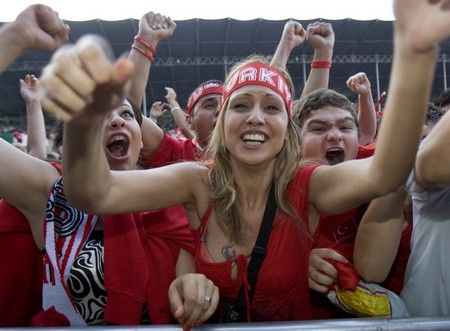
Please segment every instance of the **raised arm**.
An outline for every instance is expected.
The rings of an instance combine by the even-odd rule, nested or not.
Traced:
[[[377,147],[374,157],[370,159],[349,161],[332,167],[320,167],[313,174],[310,187],[310,201],[318,210],[328,213],[339,213],[365,202],[393,191],[403,185],[412,167],[420,138],[425,115],[426,105],[429,99],[438,50],[438,43],[450,34],[450,11],[442,10],[440,1],[431,2],[419,0],[396,0],[394,5],[396,17],[394,39],[394,57],[387,103],[377,142]]]
[[[52,51],[56,49],[64,43],[68,39],[69,27],[60,20],[57,13],[47,6],[37,4],[29,7],[19,14],[15,21],[3,25],[0,30],[0,73],[11,63],[27,49],[35,48],[45,50]]]
[[[168,107],[168,105],[167,104],[160,101],[155,101],[152,105],[149,112],[149,117],[153,122],[157,123],[159,118],[165,113]]]
[[[282,34],[281,38],[279,42],[276,50],[272,59],[271,64],[286,68],[287,61],[293,49],[303,43],[306,37],[306,32],[300,23],[290,20],[285,24]]]
[[[158,125],[156,121],[158,117],[162,115],[163,112],[162,107],[162,103],[158,101],[158,102],[153,103],[150,112],[150,118],[143,116],[143,119],[141,127],[142,135],[143,146],[140,154],[142,159],[146,160],[150,157],[157,151],[161,144],[163,140],[164,136],[164,132]]]
[[[311,65],[311,69],[307,80],[305,86],[302,91],[300,98],[320,88],[328,88],[331,63],[335,38],[334,32],[330,23],[319,22],[315,22],[308,25],[306,32],[306,40],[314,49],[313,61]]]
[[[375,107],[372,95],[370,82],[367,76],[363,71],[352,76],[347,80],[346,85],[350,90],[358,95],[358,111],[359,133],[359,141],[360,145],[367,145],[373,142],[376,134],[376,129],[377,123]]]
[[[41,80],[46,92],[42,100],[44,108],[67,122],[65,129],[63,159],[65,193],[74,206],[86,212],[96,214],[115,214],[131,211],[141,211],[159,209],[178,204],[190,204],[192,213],[202,214],[207,209],[209,202],[206,184],[202,179],[206,178],[207,168],[194,163],[177,164],[156,169],[132,171],[111,171],[104,152],[103,139],[103,130],[108,121],[108,113],[122,101],[125,94],[125,86],[132,75],[134,67],[130,60],[122,58],[114,62],[109,60],[101,46],[105,42],[94,36],[88,36],[79,40],[76,45],[62,49],[55,54],[51,62],[44,70]],[[75,75],[78,79],[69,79]]]
[[[417,156],[415,167],[415,181],[417,184],[419,190],[424,190],[437,189],[447,187],[450,185],[450,148],[449,144],[450,138],[450,114],[448,111],[435,126],[431,131],[424,142]]]
[[[188,123],[186,120],[186,114],[181,108],[177,100],[177,95],[174,89],[169,87],[165,87],[167,93],[165,97],[169,105],[170,110],[176,124],[182,133],[187,139],[191,139],[196,138]]]
[[[131,88],[129,94],[139,106],[141,105],[147,84],[148,81],[151,64],[156,55],[151,49],[152,46],[156,51],[156,49],[159,43],[169,38],[175,30],[176,26],[175,22],[169,17],[167,17],[158,13],[148,12],[139,20],[139,29],[137,37],[134,41],[129,57],[130,60],[134,63],[135,69],[135,73],[131,80]]]
[[[49,164],[20,151],[0,138],[0,196],[21,211],[29,221],[38,244],[42,245],[42,223],[48,194],[53,183],[59,176],[55,168]],[[52,50],[59,46],[67,39],[68,27],[61,21],[53,10],[43,5],[32,5],[22,12],[14,22],[4,25],[0,30],[0,70],[3,70],[22,53],[25,49],[36,48],[48,50]]]
[[[364,280],[371,282],[381,282],[385,280],[389,273],[396,256],[406,222],[403,215],[403,208],[406,195],[405,190],[391,193],[383,197],[373,200],[366,211],[360,224],[359,224],[355,241],[354,254],[354,267]]]
[[[44,118],[39,98],[38,99],[39,80],[33,75],[28,74],[22,79],[20,79],[20,92],[26,107],[27,129],[28,138],[27,145],[27,149],[29,154],[40,159],[45,159],[47,155],[47,143]]]

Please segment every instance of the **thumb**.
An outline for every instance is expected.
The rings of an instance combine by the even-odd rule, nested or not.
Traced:
[[[110,84],[108,84],[114,93],[118,96],[122,97],[128,94],[128,90],[130,89],[130,79],[134,72],[134,65],[130,59],[123,57],[119,57],[113,65]]]
[[[340,262],[348,262],[348,261],[344,256],[337,252],[333,250],[332,249],[331,254],[328,258],[328,259],[332,259]]]
[[[117,59],[113,66],[112,76],[112,80],[111,81],[114,85],[119,86],[123,86],[126,84],[133,74],[135,69],[133,62],[127,58],[121,57]]]
[[[174,318],[178,320],[179,319],[183,316],[184,312],[184,309],[182,305],[174,307],[173,308],[173,314]]]
[[[176,285],[172,283],[172,284],[169,288],[168,297],[169,295],[169,300],[173,317],[178,320],[182,317],[184,313],[183,302],[182,298],[176,286],[173,285]]]

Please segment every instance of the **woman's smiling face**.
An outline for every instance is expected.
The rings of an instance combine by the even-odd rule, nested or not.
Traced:
[[[258,165],[268,161],[274,161],[281,150],[285,139],[288,121],[288,115],[282,97],[276,93],[270,88],[258,85],[249,85],[238,89],[230,95],[227,109],[225,111],[224,120],[225,145],[232,159],[247,165]]]

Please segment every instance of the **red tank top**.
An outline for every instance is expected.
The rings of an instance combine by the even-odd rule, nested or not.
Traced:
[[[308,203],[309,183],[312,172],[319,165],[310,165],[299,170],[287,189],[287,198],[300,217],[306,230],[301,231],[293,218],[277,210],[272,231],[268,243],[267,255],[261,267],[255,287],[254,296],[250,305],[249,316],[250,321],[268,321],[303,320],[311,318],[308,282],[308,266],[309,256],[312,245],[312,238],[309,232],[308,219]],[[200,227],[195,231],[196,249],[196,271],[203,274],[218,286],[222,303],[236,301],[240,289],[243,284],[247,297],[247,307],[249,286],[247,280],[247,268],[249,257],[241,255],[237,256],[235,261],[214,262],[208,259],[208,251],[203,239],[206,232],[210,210],[202,218]],[[231,278],[232,262],[237,263],[237,275],[236,279]]]

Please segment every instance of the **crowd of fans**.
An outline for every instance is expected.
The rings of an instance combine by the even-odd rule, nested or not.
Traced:
[[[394,0],[394,53],[390,84],[384,109],[378,109],[382,100],[374,100],[366,73],[356,73],[347,79],[347,88],[355,95],[356,105],[343,95],[328,89],[335,37],[332,25],[318,21],[304,28],[299,22],[287,21],[272,59],[252,55],[234,66],[224,81],[205,81],[194,90],[184,106],[179,103],[175,89],[167,86],[165,100],[154,100],[146,118],[140,108],[158,44],[172,37],[177,25],[170,17],[151,12],[142,16],[127,58],[110,59],[107,42],[96,36],[83,36],[75,45],[66,45],[70,29],[52,8],[33,4],[0,29],[0,71],[4,69],[24,51],[32,48],[56,51],[38,79],[31,73],[20,80],[20,92],[26,108],[26,128],[0,140],[0,247],[2,266],[0,277],[0,326],[58,326],[168,324],[177,322],[187,328],[205,323],[310,320],[359,317],[445,316],[450,314],[450,265],[447,261],[449,222],[450,180],[450,115],[446,113],[450,100],[450,92],[444,91],[433,105],[429,102],[439,42],[450,35],[450,14],[443,1]],[[315,50],[309,75],[303,90],[295,91],[286,66],[291,51],[305,42]],[[59,119],[51,132],[46,127],[43,110]],[[162,125],[161,118],[170,116],[175,124],[173,131]],[[12,128],[2,128],[2,133],[10,133]]]

